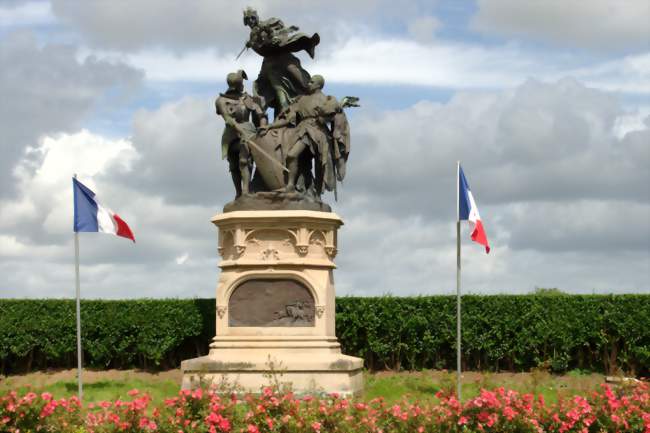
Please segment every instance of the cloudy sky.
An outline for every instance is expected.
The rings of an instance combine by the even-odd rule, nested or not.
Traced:
[[[646,0],[502,0],[397,2],[385,0],[275,1],[195,0],[62,0],[40,1],[1,0],[0,15],[0,297],[74,297],[74,261],[71,175],[75,173],[130,224],[138,240],[135,245],[124,239],[98,234],[81,234],[82,294],[87,298],[168,297],[213,297],[218,275],[215,229],[209,219],[235,196],[225,162],[220,159],[219,143],[224,122],[213,113],[214,97],[225,88],[225,74],[243,67],[254,79],[262,61],[251,51],[234,60],[247,37],[241,14],[247,4],[257,8],[262,18],[277,16],[309,33],[319,31],[322,41],[313,60],[299,54],[307,71],[325,75],[327,94],[360,96],[362,107],[351,111],[352,145],[348,174],[336,203],[331,195],[324,197],[346,222],[341,231],[335,278],[339,295],[415,295],[446,294],[455,291],[455,161],[461,160],[477,202],[493,249],[489,255],[469,240],[468,227],[463,227],[463,283],[466,293],[526,293],[538,287],[556,287],[572,293],[650,292],[650,3]]]

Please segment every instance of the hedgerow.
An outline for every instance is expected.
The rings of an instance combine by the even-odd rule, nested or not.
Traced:
[[[527,370],[542,365],[557,373],[572,368],[615,373],[621,369],[632,374],[647,374],[650,366],[650,295],[559,295],[481,296],[470,295],[462,297],[462,342],[464,369],[507,370]],[[456,298],[451,296],[411,297],[386,297],[360,298],[345,297],[337,299],[337,335],[346,353],[364,358],[367,366],[373,369],[392,369],[455,368],[456,312]]]
[[[184,358],[206,354],[208,341],[214,336],[214,300],[177,300],[173,299],[147,300],[114,301],[90,300],[81,302],[81,312],[84,364],[90,367],[105,368],[129,368],[174,367]],[[34,368],[71,367],[76,365],[76,327],[75,300],[0,300],[0,354],[2,361],[1,372],[30,370]]]
[[[612,373],[621,370],[631,374],[648,375],[650,363],[650,295],[559,295],[463,296],[463,361],[465,369],[500,370],[527,370],[541,366],[559,372],[574,368]],[[82,300],[82,333],[85,365],[98,368],[176,368],[181,360],[207,353],[209,343],[215,332],[215,299],[163,300]],[[336,331],[344,353],[362,357],[369,369],[455,368],[456,308],[454,296],[406,297],[337,297],[336,314]],[[0,300],[0,374],[37,369],[64,367],[76,366],[75,302],[71,300]]]

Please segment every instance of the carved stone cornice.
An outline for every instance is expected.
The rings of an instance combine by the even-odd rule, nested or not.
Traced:
[[[212,219],[219,228],[219,238],[218,251],[222,259],[219,267],[267,265],[271,262],[278,265],[285,264],[335,268],[333,260],[336,254],[337,229],[343,223],[335,214],[309,211],[244,211],[221,214]]]

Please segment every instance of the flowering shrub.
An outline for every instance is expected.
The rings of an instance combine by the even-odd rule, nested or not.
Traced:
[[[423,404],[406,402],[390,405],[380,398],[365,402],[341,397],[335,394],[323,397],[297,396],[290,392],[279,392],[272,388],[264,388],[259,395],[224,395],[211,390],[180,391],[177,396],[167,399],[161,407],[151,407],[151,398],[137,390],[129,391],[130,401],[88,403],[84,408],[76,397],[56,400],[48,393],[36,394],[32,392],[20,396],[13,391],[0,398],[0,432],[16,433],[39,432],[74,433],[148,433],[152,432],[169,433],[324,433],[328,432],[393,433],[449,433],[453,432],[538,433],[650,433],[650,394],[648,384],[642,382],[630,387],[612,388],[606,385],[588,397],[577,396],[554,405],[547,405],[542,398],[505,389],[484,390],[476,397],[461,404],[453,395],[436,394],[440,402]]]
[[[68,399],[54,399],[50,393],[45,392],[39,395],[33,392],[29,392],[20,398],[14,390],[4,396],[0,397],[0,432],[8,432],[15,433],[36,431],[41,432],[47,432],[66,433],[79,431],[79,426],[83,425],[83,419],[81,415],[81,405],[78,397],[72,397]]]

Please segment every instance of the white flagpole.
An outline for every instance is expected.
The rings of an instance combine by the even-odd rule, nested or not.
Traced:
[[[457,187],[457,222],[456,226],[457,242],[457,345],[457,397],[460,403],[462,398],[461,391],[462,391],[461,376],[461,284],[461,255],[460,232],[459,196],[460,192],[460,162],[457,160],[457,175],[456,179]]]
[[[78,396],[81,401],[83,397],[82,374],[82,356],[81,333],[80,301],[80,284],[79,261],[79,239],[78,232],[74,231],[75,257],[75,264],[76,286],[76,316],[77,338],[78,381]],[[76,180],[76,173],[74,176]]]

